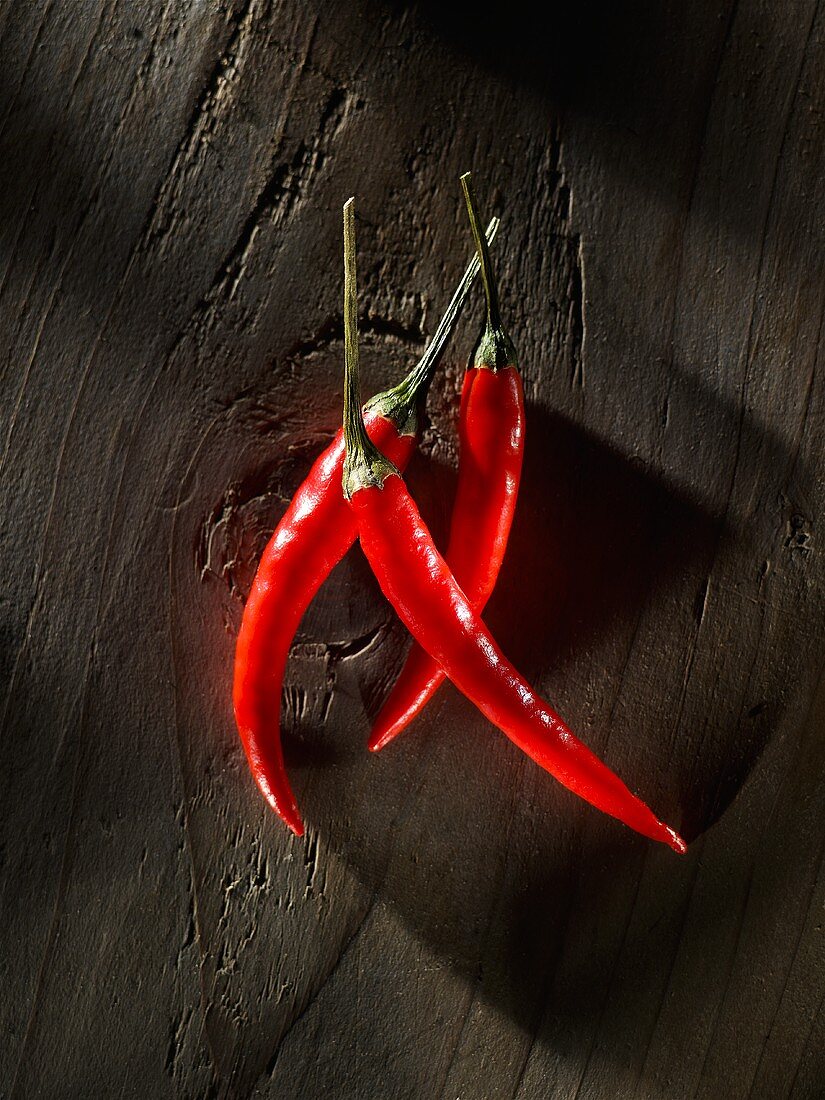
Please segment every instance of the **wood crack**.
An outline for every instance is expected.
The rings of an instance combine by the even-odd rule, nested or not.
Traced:
[[[290,162],[277,166],[256,197],[233,245],[223,260],[204,298],[203,312],[208,313],[214,300],[221,297],[233,298],[244,273],[247,261],[257,233],[265,221],[275,218],[279,224],[287,220],[306,193],[309,183],[314,175],[323,165],[329,146],[343,124],[347,112],[348,96],[344,89],[336,87],[329,96],[320,117],[317,131],[311,145],[300,142]]]
[[[217,124],[217,118],[227,102],[232,86],[238,81],[251,40],[257,9],[262,6],[259,0],[246,0],[239,12],[228,21],[230,33],[225,46],[207,77],[200,95],[190,115],[167,172],[153,202],[150,212],[150,224],[142,247],[147,250],[170,234],[180,216],[175,199],[175,191],[190,169],[192,163],[197,161],[198,154]]]

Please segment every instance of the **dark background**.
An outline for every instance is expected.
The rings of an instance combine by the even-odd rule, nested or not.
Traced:
[[[822,518],[825,14],[816,0],[499,4],[168,0],[4,3],[0,4],[0,516],[0,716],[0,1095],[7,1097],[516,1098],[805,1098],[825,1095],[825,837]],[[365,390],[396,380],[419,355],[471,250],[457,176],[472,168],[484,210],[504,217],[496,249],[505,313],[520,351],[529,411],[525,471],[515,531],[489,620],[504,647],[593,747],[693,843],[682,860],[583,806],[525,759],[450,688],[402,740],[375,759],[364,750],[370,720],[402,661],[406,638],[356,549],[335,572],[303,622],[288,671],[283,714],[285,754],[308,829],[299,842],[268,812],[250,780],[231,717],[229,691],[234,640],[257,555],[315,454],[341,421],[341,202],[357,194]],[[454,482],[456,394],[481,310],[478,295],[433,386],[424,443],[408,479],[437,532],[445,530]]]

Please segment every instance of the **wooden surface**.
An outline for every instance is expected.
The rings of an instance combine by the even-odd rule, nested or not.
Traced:
[[[0,749],[0,1097],[518,1098],[825,1097],[825,678],[823,247],[825,12],[816,0],[713,0],[542,5],[516,0],[470,18],[459,4],[316,0],[5,0],[0,9],[0,469],[2,735]],[[375,759],[364,750],[370,720],[401,663],[406,640],[356,548],[308,612],[293,650],[283,708],[285,754],[308,829],[299,842],[266,810],[246,770],[228,699],[234,639],[259,550],[341,413],[341,202],[357,194],[365,388],[392,382],[419,356],[471,249],[457,178],[466,169],[504,223],[495,249],[507,317],[521,352],[528,407],[526,470],[510,553],[488,618],[502,644],[589,743],[693,843],[682,861],[603,818],[551,782],[449,688],[405,739]],[[429,428],[408,480],[442,534],[454,485],[456,393],[481,306],[477,297],[432,388]]]

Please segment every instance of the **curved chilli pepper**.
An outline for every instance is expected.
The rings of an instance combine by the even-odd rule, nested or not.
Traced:
[[[480,263],[487,307],[486,324],[464,378],[459,417],[460,464],[446,560],[473,608],[481,613],[494,589],[506,550],[518,494],[524,446],[524,397],[515,348],[501,321],[497,287],[486,242],[481,233],[470,173],[466,173],[461,180]],[[444,671],[421,646],[415,643],[396,683],[373,724],[368,748],[377,752],[397,736],[420,713],[445,679]]]
[[[304,832],[301,817],[286,774],[281,747],[279,717],[283,677],[289,650],[303,614],[322,583],[356,539],[355,521],[340,492],[345,449],[341,430],[317,459],[264,549],[246,605],[236,645],[233,698],[235,719],[250,768],[267,802],[297,836]],[[369,436],[404,469],[415,447],[419,406],[480,265],[476,256],[469,265],[433,337],[418,364],[399,385],[374,397],[365,407]],[[498,219],[492,219],[486,233],[490,241],[498,229]]]
[[[593,752],[586,747],[506,659],[440,555],[396,467],[369,441],[359,406],[357,327],[354,296],[354,223],[351,199],[344,210],[346,272],[350,295],[345,295],[345,363],[344,432],[347,450],[342,488],[356,519],[361,545],[382,589],[412,635],[441,666],[456,686],[527,755],[580,797],[644,835],[684,854],[687,845],[677,833],[659,820]]]

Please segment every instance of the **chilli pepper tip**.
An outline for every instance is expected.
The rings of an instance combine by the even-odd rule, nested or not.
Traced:
[[[266,775],[259,771],[255,776],[260,790],[269,806],[298,838],[304,835],[305,828],[295,800],[289,791],[286,797],[278,797],[272,789]]]
[[[305,829],[300,813],[293,798],[290,805],[284,806],[282,800],[278,800],[272,797],[266,797],[269,804],[282,819],[291,831],[298,837],[303,836]]]
[[[296,837],[301,837],[304,835],[305,829],[303,822],[297,812],[294,816],[290,815],[282,818]]]
[[[688,848],[687,844],[679,834],[675,832],[676,831],[666,825],[665,828],[668,838],[668,844],[677,854],[682,855],[686,854]]]
[[[393,740],[396,732],[396,725],[393,724],[385,728],[374,729],[368,743],[369,752],[377,752],[384,748],[386,744]]]
[[[304,825],[299,815],[289,815],[284,813],[271,804],[272,806],[290,830],[295,836],[300,838],[304,835],[305,829]]]

